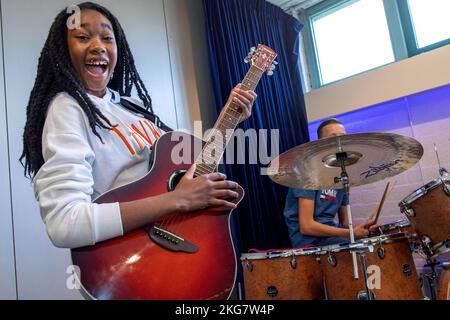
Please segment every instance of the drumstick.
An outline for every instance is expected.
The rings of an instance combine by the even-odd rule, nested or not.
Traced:
[[[370,220],[374,218],[372,217],[375,217],[376,213],[380,208],[380,204],[378,205],[373,209],[371,214],[370,214],[368,219]],[[395,187],[395,186],[397,182],[398,181],[394,181],[394,182],[392,186],[388,192],[387,193],[385,198],[387,198]]]
[[[388,182],[383,193],[383,195],[377,210],[373,223],[376,224],[380,215],[382,207],[383,207],[385,199],[387,195],[390,183]]]

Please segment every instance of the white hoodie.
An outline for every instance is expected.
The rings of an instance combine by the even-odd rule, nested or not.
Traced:
[[[49,105],[42,136],[42,152],[45,163],[36,174],[34,181],[35,196],[39,203],[42,218],[46,226],[49,237],[55,246],[69,248],[82,247],[123,235],[119,203],[96,204],[91,201],[109,190],[129,183],[143,177],[148,171],[150,147],[162,133],[154,124],[140,115],[134,114],[121,106],[119,93],[107,89],[106,95],[102,98],[88,95],[113,125],[118,125],[112,131],[96,127],[104,143],[92,132],[87,117],[76,100],[66,93],[59,93]]]

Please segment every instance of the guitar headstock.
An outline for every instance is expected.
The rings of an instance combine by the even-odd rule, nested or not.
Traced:
[[[270,48],[264,45],[259,44],[257,48],[253,47],[248,55],[244,60],[246,63],[250,63],[253,66],[259,69],[263,72],[267,72],[269,76],[273,74],[273,71],[278,63],[275,60],[277,56],[276,52]]]

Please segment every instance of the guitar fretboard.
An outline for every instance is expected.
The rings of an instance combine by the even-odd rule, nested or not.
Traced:
[[[232,101],[230,104],[226,105],[222,111],[211,132],[202,151],[195,162],[197,166],[195,172],[195,176],[203,175],[211,173],[215,171],[223,155],[224,151],[232,136],[240,120],[242,113],[241,108]],[[262,77],[263,71],[255,66],[251,66],[244,79],[241,84],[241,88],[244,90],[254,90]]]

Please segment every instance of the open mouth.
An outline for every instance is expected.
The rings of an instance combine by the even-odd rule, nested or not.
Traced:
[[[88,71],[89,72],[95,76],[99,76],[104,74],[107,71],[108,67],[108,62],[105,60],[91,60],[87,62],[86,61],[85,66]]]

